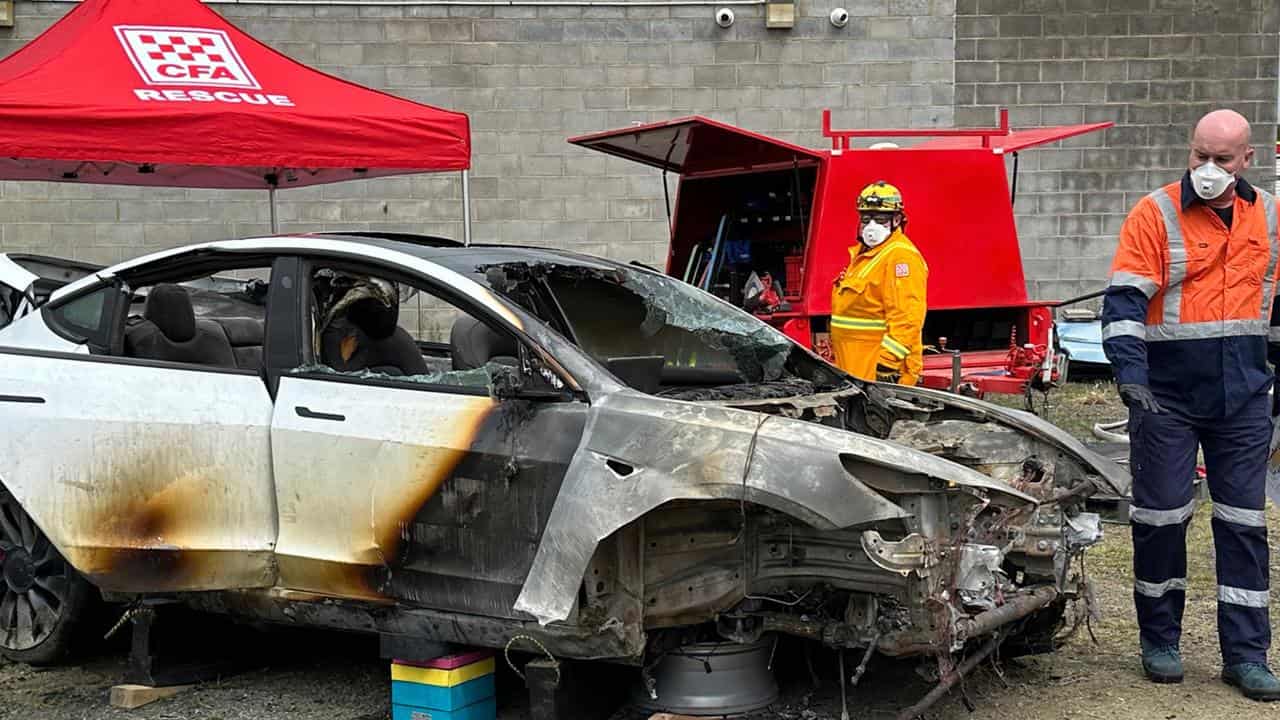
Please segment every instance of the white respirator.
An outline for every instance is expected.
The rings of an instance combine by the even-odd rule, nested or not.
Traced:
[[[1220,197],[1235,181],[1235,176],[1210,161],[1191,170],[1191,177],[1193,188],[1197,195],[1204,200],[1210,200]]]
[[[869,248],[873,248],[883,243],[890,236],[891,232],[889,228],[874,221],[870,221],[861,229],[861,241]]]

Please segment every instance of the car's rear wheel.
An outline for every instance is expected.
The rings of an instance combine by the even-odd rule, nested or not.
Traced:
[[[50,664],[64,658],[73,647],[77,629],[88,613],[94,600],[94,590],[64,559],[7,490],[0,487],[0,641],[0,654],[12,660],[32,664]]]

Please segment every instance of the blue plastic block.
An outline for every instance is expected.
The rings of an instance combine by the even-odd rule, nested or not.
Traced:
[[[464,707],[495,696],[495,686],[494,675],[490,674],[450,687],[445,687],[401,681],[392,681],[392,704],[421,708],[449,711]]]
[[[490,698],[453,711],[424,708],[397,704],[393,704],[392,720],[496,720],[496,698]]]

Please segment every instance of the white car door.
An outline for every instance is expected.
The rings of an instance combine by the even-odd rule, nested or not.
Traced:
[[[280,586],[293,590],[378,601],[389,600],[491,616],[513,616],[513,604],[525,580],[568,465],[581,440],[586,417],[585,403],[548,397],[536,399],[496,398],[490,392],[493,353],[477,353],[473,369],[456,369],[447,340],[457,321],[473,321],[435,300],[419,317],[400,315],[400,324],[435,329],[418,334],[418,349],[432,364],[426,374],[400,377],[364,370],[341,373],[316,362],[284,374],[279,381],[271,436],[280,520],[277,554]],[[480,344],[511,362],[518,351],[513,341]],[[333,344],[359,354],[358,342]],[[472,323],[470,338],[487,332]]]
[[[67,351],[0,346],[0,480],[74,568],[105,590],[149,592],[223,589],[268,586],[275,580],[271,555],[276,533],[275,501],[271,478],[269,434],[273,403],[257,371],[158,362],[88,353],[83,345],[69,344]],[[53,317],[60,336],[86,340],[111,324],[114,289],[107,287],[64,303],[52,302],[45,317]]]

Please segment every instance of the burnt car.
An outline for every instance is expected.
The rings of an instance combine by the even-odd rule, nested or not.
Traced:
[[[0,553],[3,563],[0,650],[15,661],[46,662],[59,658],[91,603],[163,598],[250,619],[501,648],[518,635],[534,637],[554,656],[641,664],[668,649],[709,639],[749,644],[765,633],[784,633],[839,647],[945,658],[997,632],[1025,650],[1050,650],[1089,593],[1077,559],[1102,535],[1097,516],[1083,510],[1090,493],[1127,491],[1126,472],[1036,416],[941,392],[859,382],[766,324],[693,286],[648,269],[559,250],[508,246],[466,246],[428,237],[369,233],[267,237],[195,245],[89,271],[27,306],[0,334]]]

